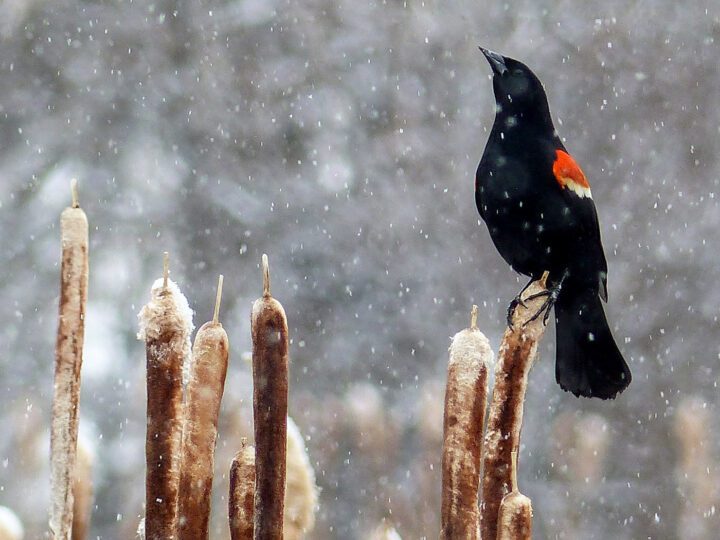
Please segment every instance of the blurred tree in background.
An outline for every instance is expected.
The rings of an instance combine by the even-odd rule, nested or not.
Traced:
[[[79,178],[81,202],[91,223],[91,271],[80,430],[97,445],[96,500],[91,535],[129,538],[143,509],[144,352],[136,337],[136,314],[161,270],[161,251],[171,251],[173,275],[196,310],[196,326],[210,318],[218,272],[227,276],[222,319],[230,337],[231,357],[218,443],[217,472],[225,475],[241,435],[249,433],[250,375],[243,357],[250,346],[249,309],[261,290],[260,253],[270,254],[274,294],[287,309],[292,339],[290,409],[305,436],[321,489],[318,525],[312,538],[364,538],[387,515],[406,538],[435,537],[439,528],[439,470],[443,383],[448,337],[464,326],[473,301],[481,306],[479,325],[496,346],[503,331],[505,308],[522,284],[497,255],[477,216],[472,195],[475,170],[494,116],[489,70],[477,44],[525,61],[544,80],[558,129],[591,181],[609,262],[609,319],[635,377],[632,386],[615,402],[577,400],[554,385],[552,331],[531,376],[522,452],[521,482],[535,505],[537,538],[691,538],[690,526],[698,538],[715,538],[718,500],[704,501],[699,520],[680,519],[688,504],[699,505],[678,482],[682,431],[674,425],[676,408],[690,396],[710,411],[705,440],[708,479],[719,478],[718,367],[720,120],[720,7],[716,3],[520,1],[512,3],[294,0],[138,1],[5,0],[0,6],[0,301],[0,460],[0,503],[18,511],[31,539],[44,530],[49,502],[48,434],[58,290],[59,212],[69,203],[68,179]],[[213,537],[225,538],[225,480],[217,482]],[[603,459],[587,472],[576,463],[586,450]]]

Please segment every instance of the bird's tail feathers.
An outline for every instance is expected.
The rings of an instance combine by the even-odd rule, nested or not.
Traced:
[[[613,338],[598,293],[591,290],[564,290],[560,295],[555,305],[557,345],[556,380],[563,389],[571,392],[577,396],[611,399],[624,390],[631,382],[631,373]]]

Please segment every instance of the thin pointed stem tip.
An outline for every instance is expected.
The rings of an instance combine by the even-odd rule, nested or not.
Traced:
[[[168,285],[169,273],[169,252],[165,251],[163,254],[163,289],[167,289]]]
[[[216,325],[219,321],[219,313],[222,296],[223,278],[224,280],[223,274],[219,275],[216,297],[216,300],[213,318],[213,321]]]
[[[270,278],[268,258],[266,254],[263,254],[262,257],[263,282],[263,296],[267,297],[271,297],[270,286]]]
[[[478,306],[473,304],[471,312],[471,317],[470,328],[473,329],[477,329]]]
[[[72,178],[70,182],[72,201],[72,208],[79,208],[78,191],[77,186],[79,181],[75,178]]]

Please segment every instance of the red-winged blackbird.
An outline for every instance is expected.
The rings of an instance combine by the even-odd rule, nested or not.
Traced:
[[[565,148],[554,127],[543,85],[534,73],[521,62],[481,48],[493,71],[493,86],[496,103],[496,118],[477,171],[475,190],[477,209],[487,225],[492,239],[501,256],[518,272],[536,279],[548,270],[551,293],[546,309],[555,308],[557,350],[556,361],[556,380],[562,388],[578,396],[613,398],[630,384],[631,374],[611,334],[600,299],[607,301],[607,265],[601,241],[598,219],[589,184],[583,172]],[[518,300],[517,296],[508,310],[513,310]]]

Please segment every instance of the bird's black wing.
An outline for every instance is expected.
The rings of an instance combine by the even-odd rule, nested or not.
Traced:
[[[555,158],[553,164],[553,176],[557,187],[560,191],[568,209],[572,214],[577,227],[576,233],[578,245],[582,247],[585,268],[585,272],[597,273],[598,278],[598,291],[603,300],[607,301],[607,264],[602,245],[598,216],[591,192],[589,183],[579,166],[567,151],[561,142],[555,147]]]

